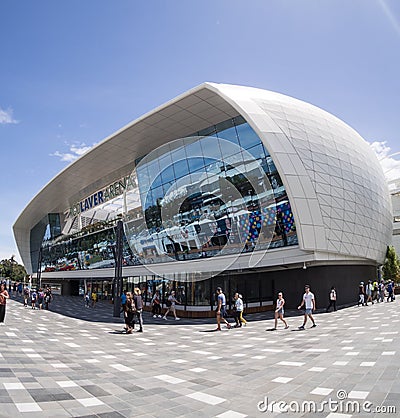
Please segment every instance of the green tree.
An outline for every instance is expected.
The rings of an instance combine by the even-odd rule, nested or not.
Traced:
[[[385,262],[383,266],[383,276],[384,280],[396,280],[398,277],[400,269],[400,265],[399,260],[396,254],[396,252],[393,246],[389,246],[387,249],[386,257]]]
[[[15,262],[15,257],[13,254],[9,259],[5,259],[0,262],[1,270],[1,275],[7,278],[9,278],[13,281],[23,281],[24,277],[26,277],[27,274],[25,268],[16,261]]]

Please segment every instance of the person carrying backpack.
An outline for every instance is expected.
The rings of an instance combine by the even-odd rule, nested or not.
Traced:
[[[388,293],[387,302],[389,302],[389,298],[391,302],[394,301],[394,297],[393,293],[394,289],[393,283],[394,282],[390,281],[389,282],[387,285],[387,289]]]
[[[166,302],[167,310],[164,315],[162,319],[167,320],[167,316],[169,312],[172,312],[175,318],[175,320],[179,320],[180,318],[177,317],[175,307],[175,303],[180,304],[176,298],[175,295],[175,291],[171,291],[171,293]]]
[[[160,295],[158,290],[157,290],[154,295],[151,301],[153,318],[157,318],[155,317],[161,318],[161,312]]]
[[[326,310],[326,312],[329,312],[329,308],[330,309],[332,305],[333,306],[333,310],[336,311],[336,301],[337,297],[335,288],[336,287],[332,286],[330,291],[329,298],[329,304]]]
[[[45,293],[44,295],[45,309],[48,310],[49,310],[49,305],[52,299],[52,295],[51,290],[50,288],[47,288]]]
[[[126,314],[124,320],[125,318],[125,322],[126,326],[125,328],[127,334],[132,334],[134,327],[134,318],[136,310],[136,308],[133,297],[131,292],[127,292],[126,295],[127,298],[126,303],[125,310]]]
[[[30,291],[28,287],[26,286],[24,289],[23,293],[24,295],[24,307],[27,307],[28,305],[28,301],[30,293]]]
[[[35,289],[34,289],[31,294],[31,307],[32,309],[36,309],[37,294]]]
[[[42,309],[43,309],[44,294],[43,289],[40,288],[38,294],[38,301],[40,311]]]

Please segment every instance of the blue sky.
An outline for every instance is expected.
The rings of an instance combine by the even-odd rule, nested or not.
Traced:
[[[250,1],[228,0],[159,0],[139,1],[71,0],[67,1],[39,0],[32,1],[2,0],[0,10],[0,35],[2,40],[0,74],[0,137],[2,149],[2,193],[0,209],[0,260],[15,254],[20,262],[11,228],[20,213],[34,195],[74,158],[90,147],[137,117],[192,87],[206,81],[248,85],[280,92],[312,103],[336,115],[357,130],[383,157],[400,150],[399,119],[400,105],[400,3],[396,0],[294,0],[290,1],[254,0]],[[385,163],[392,174],[396,173],[397,162],[389,159]]]

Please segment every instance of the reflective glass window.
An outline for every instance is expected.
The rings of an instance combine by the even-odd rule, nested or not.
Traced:
[[[217,131],[217,135],[219,138],[227,140],[236,144],[239,145],[239,141],[237,133],[236,128],[233,124],[233,120],[232,122],[231,119],[229,125],[232,125],[231,127],[227,128],[226,128],[222,126],[223,129]]]
[[[240,146],[246,149],[250,148],[256,145],[260,144],[260,140],[257,135],[247,122],[236,127],[239,138],[239,140]]]
[[[251,127],[239,116],[210,127],[187,138],[172,142],[155,154],[141,160],[136,170],[138,189],[132,190],[124,196],[117,196],[98,207],[71,216],[66,226],[60,225],[61,234],[57,239],[50,233],[52,224],[47,220],[40,228],[43,239],[41,254],[42,270],[66,270],[114,267],[115,227],[118,216],[126,205],[124,249],[124,265],[190,260],[249,251],[259,248],[274,248],[297,244],[296,226],[287,193],[271,157]],[[200,297],[206,290],[189,284],[179,291],[195,303],[200,303]],[[272,228],[272,239],[267,235]],[[167,214],[171,214],[170,218],[161,218]],[[64,231],[74,231],[70,236]]]
[[[246,150],[256,159],[261,159],[265,158],[265,154],[264,149],[265,149],[261,143],[258,143],[258,144]]]

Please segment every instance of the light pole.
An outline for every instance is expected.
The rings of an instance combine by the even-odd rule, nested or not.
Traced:
[[[42,260],[42,247],[40,247],[39,251],[38,260],[37,277],[37,284],[39,287],[40,290],[42,288],[41,279]]]
[[[115,265],[114,284],[113,288],[114,292],[113,294],[114,304],[113,317],[120,317],[121,302],[122,286],[122,275],[123,253],[123,222],[120,220],[118,220],[116,230],[116,242],[114,251]]]

